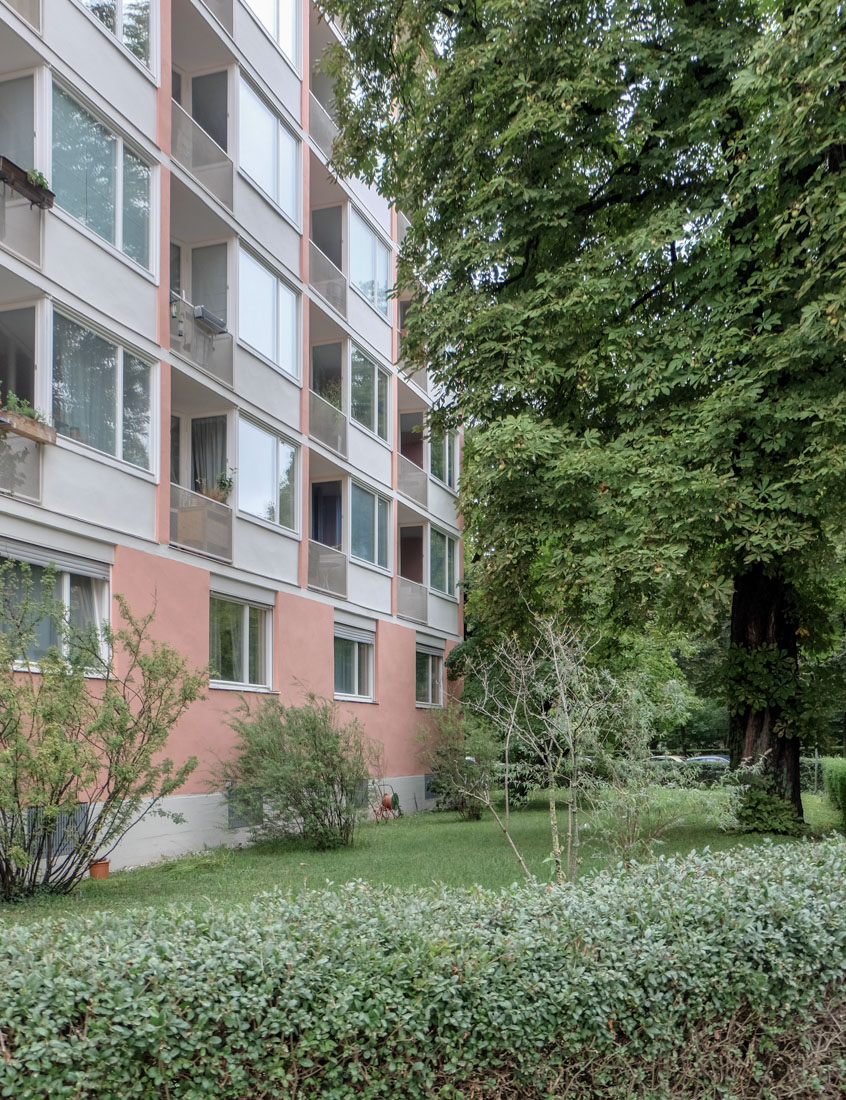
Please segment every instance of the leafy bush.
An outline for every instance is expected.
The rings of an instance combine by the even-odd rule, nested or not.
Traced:
[[[480,820],[498,768],[500,748],[486,728],[461,709],[453,700],[441,709],[431,713],[429,727],[421,731],[419,738],[423,764],[432,774],[431,788],[437,798],[438,809],[456,810],[464,820]]]
[[[172,727],[200,693],[208,673],[189,670],[185,659],[170,646],[150,637],[151,615],[136,619],[121,596],[116,597],[124,625],[115,630],[105,626],[102,635],[74,630],[62,603],[52,597],[54,572],[45,569],[36,586],[29,566],[5,561],[0,567],[0,879],[0,900],[13,900],[41,890],[67,892],[81,880],[93,859],[106,857],[132,826],[149,813],[180,819],[161,807],[161,800],[179,788],[197,764],[193,757],[177,768],[162,754]],[[37,669],[31,660],[36,631],[48,622],[59,644],[38,655]]]
[[[239,736],[233,759],[221,765],[218,776],[231,785],[230,796],[234,814],[254,823],[250,829],[255,839],[269,839],[300,831],[307,843],[322,849],[352,844],[356,823],[364,804],[371,767],[376,762],[376,752],[356,720],[341,725],[334,705],[310,695],[306,705],[286,707],[270,697],[262,701],[254,712],[245,700],[231,725]]]
[[[784,835],[799,835],[806,829],[795,811],[792,804],[766,790],[758,783],[753,782],[746,786],[741,795],[735,808],[736,826],[739,831],[746,833],[770,833]]]
[[[830,801],[840,812],[845,827],[846,825],[846,759],[837,757],[825,757],[823,761],[823,778],[825,790]]]
[[[15,927],[0,933],[0,1093],[21,1100],[103,1097],[238,1100],[247,1097],[340,1100],[520,1097],[524,1100],[563,1094],[584,1097],[769,1097],[767,1052],[785,1035],[800,1043],[813,1037],[826,991],[846,978],[846,843],[840,838],[795,847],[787,860],[769,845],[753,850],[654,862],[571,886],[524,887],[500,893],[438,889],[386,893],[361,883],[296,898],[275,893],[236,909],[196,912],[180,909]]]

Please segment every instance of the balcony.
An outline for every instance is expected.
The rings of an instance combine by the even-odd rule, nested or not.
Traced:
[[[0,182],[0,244],[9,251],[32,264],[41,267],[42,215],[40,209],[32,205],[29,199],[10,187],[6,182]]]
[[[172,292],[171,300],[170,343],[174,351],[219,380],[231,386],[233,381],[233,342],[231,334],[221,329],[221,325],[201,306],[196,306],[182,298],[176,297]]]
[[[172,545],[225,561],[232,561],[232,539],[233,521],[231,508],[227,505],[181,486],[171,483],[170,508],[170,541]]]
[[[334,141],[338,134],[338,128],[328,111],[311,91],[309,97],[309,132],[314,141],[327,160],[331,158]]]
[[[38,501],[41,493],[41,445],[33,440],[5,431],[0,431],[0,491],[13,496]]]
[[[343,457],[347,457],[347,421],[343,412],[334,405],[320,396],[312,390],[310,394],[309,429],[309,435]]]
[[[347,281],[343,273],[314,242],[310,241],[310,257],[309,280],[310,284],[325,301],[345,318],[347,313]]]
[[[8,5],[33,27],[36,31],[41,32],[41,0],[7,0]]]
[[[397,579],[397,616],[425,625],[428,621],[428,591],[425,586],[400,575]]]
[[[346,598],[347,592],[347,559],[345,553],[310,539],[309,543],[308,580],[309,587],[334,595]]]
[[[398,490],[424,508],[428,507],[428,476],[423,469],[401,454],[397,454]]]
[[[232,161],[224,151],[190,116],[174,99],[172,103],[172,156],[180,164],[201,184],[231,210],[233,206],[233,191],[234,169]]]

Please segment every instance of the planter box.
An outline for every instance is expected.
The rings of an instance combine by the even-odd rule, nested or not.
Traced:
[[[54,203],[55,194],[45,187],[41,187],[33,184],[28,180],[26,171],[6,158],[0,155],[0,181],[4,182],[8,187],[30,201],[31,205],[35,205],[43,209],[51,209]]]
[[[56,429],[50,425],[35,420],[17,413],[0,409],[0,430],[9,431],[38,443],[55,443],[57,436]]]

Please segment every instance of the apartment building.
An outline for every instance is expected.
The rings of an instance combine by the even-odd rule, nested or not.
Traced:
[[[391,294],[404,217],[358,180],[336,179],[326,165],[334,134],[331,84],[314,67],[337,31],[305,0],[0,0],[0,399],[10,391],[42,412],[49,426],[37,430],[0,411],[0,554],[38,570],[53,563],[72,616],[78,623],[100,623],[115,612],[113,594],[123,593],[137,613],[156,607],[154,632],[213,673],[207,693],[172,734],[169,751],[177,762],[195,754],[201,762],[185,791],[169,800],[186,822],[144,821],[112,857],[118,867],[245,837],[231,832],[226,795],[209,787],[214,765],[232,749],[228,718],[241,695],[298,702],[310,691],[332,699],[383,745],[385,774],[408,810],[431,806],[414,734],[443,697],[443,659],[461,634],[461,542],[456,512],[457,438],[429,439],[422,429],[432,395],[424,372],[409,377],[402,371],[400,337],[404,305]]]

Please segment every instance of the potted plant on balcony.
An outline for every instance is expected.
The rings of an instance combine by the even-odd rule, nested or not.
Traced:
[[[31,204],[43,209],[51,209],[54,203],[55,195],[48,187],[48,182],[41,172],[34,169],[25,170],[7,158],[0,156],[0,180],[23,197],[29,200]]]
[[[207,484],[204,479],[200,479],[200,492],[208,498],[225,504],[231,494],[234,487],[234,479],[235,469],[229,467],[229,471],[220,471],[211,485]]]
[[[55,428],[46,423],[44,416],[32,406],[28,400],[20,398],[10,390],[7,395],[4,407],[0,411],[0,430],[9,431],[38,443],[55,443],[57,434]]]

